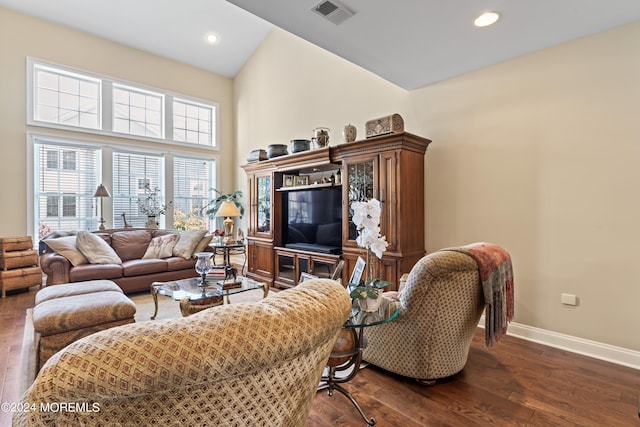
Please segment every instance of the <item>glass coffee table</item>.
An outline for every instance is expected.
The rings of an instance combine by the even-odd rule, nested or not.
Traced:
[[[151,320],[155,320],[158,312],[158,295],[170,298],[176,301],[179,301],[181,313],[185,317],[208,308],[224,304],[225,296],[227,304],[230,304],[230,296],[236,294],[253,290],[262,289],[264,298],[268,295],[269,289],[266,283],[258,282],[245,277],[238,276],[236,287],[225,289],[221,289],[218,285],[216,279],[208,279],[206,287],[199,286],[201,283],[201,278],[193,278],[164,282],[153,282],[150,288],[150,291],[154,301],[155,310]]]

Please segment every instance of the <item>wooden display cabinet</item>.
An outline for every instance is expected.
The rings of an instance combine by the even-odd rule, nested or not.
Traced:
[[[328,262],[321,259],[324,254],[307,252],[285,248],[281,231],[283,211],[282,181],[285,174],[297,175],[300,171],[331,165],[339,169],[341,173],[343,207],[342,220],[342,257],[346,263],[342,274],[343,284],[347,283],[357,259],[365,251],[357,246],[355,239],[357,234],[350,215],[350,206],[355,201],[362,201],[375,197],[382,203],[381,232],[390,244],[381,261],[377,259],[380,278],[392,282],[392,289],[396,289],[399,279],[403,273],[409,272],[412,267],[424,254],[425,227],[424,222],[425,215],[424,156],[430,140],[404,132],[380,136],[345,144],[283,156],[268,160],[248,164],[243,167],[247,173],[250,203],[248,236],[249,256],[249,278],[267,282],[272,286],[289,287],[297,285],[301,273],[306,269],[313,275],[315,262]],[[340,255],[329,255],[336,264],[340,261]]]
[[[279,212],[281,208],[280,197],[274,193],[274,185],[282,185],[276,181],[278,176],[274,174],[272,168],[266,167],[257,163],[253,163],[243,166],[247,174],[249,207],[248,212],[247,247],[248,263],[247,276],[254,280],[267,283],[271,286],[273,282],[273,255],[274,241],[279,238],[279,227],[273,227],[275,217],[274,212]]]

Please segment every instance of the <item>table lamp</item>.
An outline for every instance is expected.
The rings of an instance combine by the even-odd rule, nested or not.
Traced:
[[[227,217],[224,221],[225,237],[223,241],[225,245],[233,244],[235,243],[234,232],[234,220],[230,217],[236,217],[241,215],[240,211],[234,203],[229,201],[224,201],[219,208],[216,213],[215,217]]]
[[[111,197],[110,193],[109,192],[103,184],[100,184],[96,190],[94,197],[99,197],[100,199],[100,214],[101,216],[99,222],[100,223],[99,230],[105,230],[105,227],[104,222],[105,224],[104,216],[103,201],[104,197]]]

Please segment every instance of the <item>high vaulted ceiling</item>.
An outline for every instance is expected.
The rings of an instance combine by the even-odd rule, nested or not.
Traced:
[[[311,10],[320,0],[107,0],[0,0],[0,5],[49,20],[133,47],[199,67],[232,78],[260,44],[271,28],[271,23],[326,49],[406,89],[416,88],[584,36],[640,19],[640,0],[413,0],[340,0],[355,15],[338,25],[333,24]],[[472,21],[480,13],[488,10],[498,11],[502,18],[493,26],[483,29],[473,28]],[[221,40],[215,45],[207,45],[203,39],[209,32],[217,33]]]

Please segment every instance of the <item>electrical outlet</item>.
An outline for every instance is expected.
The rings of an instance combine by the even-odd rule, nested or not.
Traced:
[[[576,295],[563,293],[561,295],[561,303],[565,305],[576,306],[577,304],[577,299]]]

